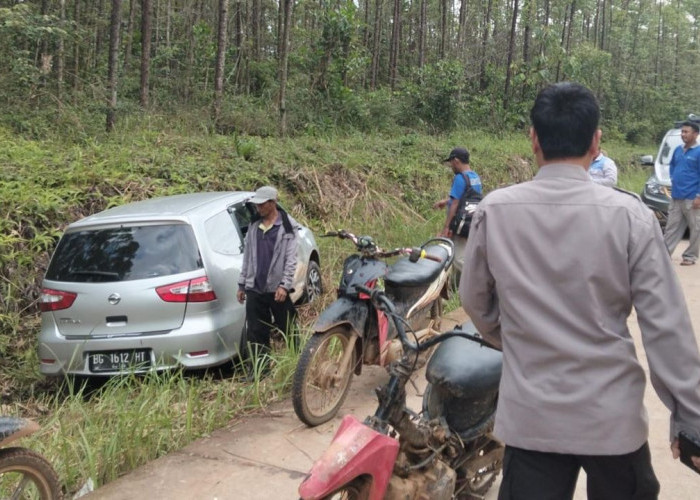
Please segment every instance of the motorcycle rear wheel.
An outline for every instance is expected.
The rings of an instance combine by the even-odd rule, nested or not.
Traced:
[[[478,500],[483,499],[485,494],[489,490],[496,480],[501,470],[501,463],[494,463],[479,471],[475,477],[467,478],[467,484],[457,497],[461,500]]]
[[[24,448],[6,448],[0,450],[0,498],[6,498],[36,500],[61,500],[63,496],[60,482],[58,476],[49,462],[39,454]]]
[[[293,378],[292,399],[295,413],[302,422],[311,427],[319,425],[328,421],[337,413],[347,394],[351,381],[356,360],[356,356],[354,352],[350,354],[348,366],[343,367],[339,366],[346,351],[350,346],[351,333],[344,327],[335,327],[326,332],[310,337],[303,349]]]

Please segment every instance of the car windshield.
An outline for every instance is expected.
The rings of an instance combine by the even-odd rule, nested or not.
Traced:
[[[77,231],[65,234],[59,243],[46,274],[48,280],[71,282],[106,282],[136,280],[181,273],[201,269],[203,265],[192,229],[188,224],[165,224],[159,225],[125,226]]]
[[[676,147],[682,144],[682,140],[679,132],[676,134],[667,134],[660,148],[657,160],[655,164],[655,173],[658,180],[663,184],[670,185],[670,175],[669,166],[671,158]]]

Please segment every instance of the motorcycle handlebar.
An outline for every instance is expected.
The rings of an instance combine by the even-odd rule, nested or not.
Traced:
[[[320,236],[323,237],[338,237],[342,239],[351,239],[356,246],[360,245],[361,240],[366,238],[372,245],[371,249],[375,251],[371,252],[375,257],[382,258],[390,257],[398,255],[408,255],[411,262],[417,262],[419,259],[424,258],[438,263],[442,263],[443,259],[437,256],[429,254],[422,248],[418,247],[408,248],[397,248],[387,251],[382,251],[379,247],[375,246],[370,237],[365,237],[359,238],[353,234],[345,230],[340,230],[336,231],[330,231]]]

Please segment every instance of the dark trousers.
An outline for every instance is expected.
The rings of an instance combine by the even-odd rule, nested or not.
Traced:
[[[538,452],[507,446],[504,453],[503,478],[498,496],[499,500],[561,500],[572,499],[580,469],[583,468],[587,475],[587,490],[588,500],[654,500],[658,498],[660,487],[652,468],[648,442],[641,447],[632,453],[621,455],[575,455]]]
[[[262,353],[269,351],[270,345],[270,333],[273,327],[286,334],[288,339],[292,340],[296,313],[296,309],[288,296],[284,302],[275,302],[273,293],[260,293],[246,289],[247,341],[251,351]]]

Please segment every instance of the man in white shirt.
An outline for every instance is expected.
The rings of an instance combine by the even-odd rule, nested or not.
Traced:
[[[614,161],[605,155],[601,149],[598,149],[598,153],[593,160],[588,170],[591,180],[598,184],[610,187],[616,186],[617,182],[617,167]]]

